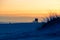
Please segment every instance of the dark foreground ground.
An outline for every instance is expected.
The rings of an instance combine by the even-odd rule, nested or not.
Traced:
[[[49,29],[57,29],[53,27],[46,30],[42,29],[43,30],[38,30],[36,29],[40,27],[44,24],[42,23],[11,23],[13,24],[10,23],[8,24],[0,24],[0,40],[60,40],[60,35],[58,35],[57,35],[58,34],[59,34],[60,32],[58,30],[57,34],[56,33],[56,31],[57,30],[53,31]]]

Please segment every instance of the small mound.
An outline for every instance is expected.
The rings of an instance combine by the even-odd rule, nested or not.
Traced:
[[[38,28],[38,30],[50,28],[53,26],[54,28],[54,25],[59,26],[56,24],[60,24],[60,16],[52,16],[48,18],[46,18],[47,20],[48,21],[41,26],[43,27]]]
[[[47,22],[41,27],[48,26],[50,26],[56,24],[56,23],[60,24],[60,16],[55,16],[57,17],[53,16],[49,18],[47,18]]]

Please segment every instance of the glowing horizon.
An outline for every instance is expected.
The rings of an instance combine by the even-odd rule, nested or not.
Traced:
[[[5,19],[4,19],[5,17],[46,17],[46,16],[49,16],[49,13],[57,13],[60,14],[60,0],[0,0],[0,21],[2,21],[3,20],[4,21]],[[4,18],[1,17],[4,17]],[[7,19],[7,18],[6,19]],[[20,20],[21,20],[21,19]]]

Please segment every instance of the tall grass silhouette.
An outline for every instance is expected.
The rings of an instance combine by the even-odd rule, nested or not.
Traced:
[[[38,30],[45,29],[46,27],[46,29],[53,26],[53,25],[60,24],[60,16],[58,16],[57,14],[52,16],[50,14],[50,17],[47,17],[45,18],[47,22],[46,22],[41,26],[43,27],[38,28]],[[44,21],[45,21],[45,20],[44,19]]]
[[[38,30],[41,31],[42,29],[43,32],[47,32],[46,35],[48,35],[52,37],[60,37],[60,16],[56,15],[52,15],[54,16],[46,17],[46,19],[47,23],[46,21],[42,26],[43,27],[39,27]]]

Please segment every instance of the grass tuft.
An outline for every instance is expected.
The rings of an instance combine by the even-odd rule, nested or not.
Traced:
[[[59,24],[58,23],[60,24],[60,16],[54,15],[56,16],[51,16],[48,18],[47,16],[46,19],[47,22],[42,25],[42,27],[38,28],[38,30],[45,29],[51,27],[51,26],[57,24],[55,23]]]

